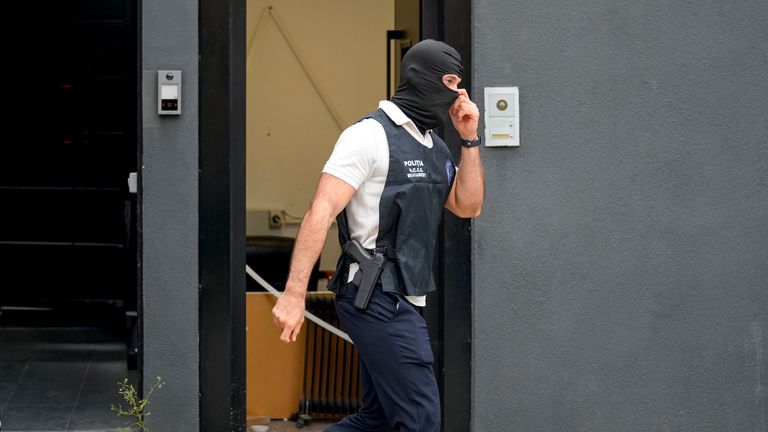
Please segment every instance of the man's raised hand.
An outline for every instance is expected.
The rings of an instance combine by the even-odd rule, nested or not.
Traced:
[[[454,126],[463,140],[474,140],[477,136],[477,130],[479,118],[479,110],[474,102],[471,101],[466,90],[467,89],[458,89],[459,96],[449,110],[449,113]]]

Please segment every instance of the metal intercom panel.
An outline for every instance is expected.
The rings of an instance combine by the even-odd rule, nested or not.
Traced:
[[[519,93],[517,87],[485,87],[485,144],[487,147],[498,146],[520,146],[519,133]]]
[[[180,70],[158,70],[158,114],[163,115],[180,115],[181,111],[181,92],[182,74]]]

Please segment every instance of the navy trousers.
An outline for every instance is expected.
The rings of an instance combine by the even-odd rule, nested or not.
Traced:
[[[362,311],[354,307],[353,300],[358,288],[355,284],[350,283],[336,295],[336,308],[341,323],[356,345],[360,356],[360,376],[363,392],[362,406],[356,414],[348,416],[325,431],[330,432],[363,431],[397,431],[440,432],[440,402],[438,388],[432,367],[433,355],[424,319],[407,300],[394,293],[385,293],[379,283],[374,290],[367,309]]]

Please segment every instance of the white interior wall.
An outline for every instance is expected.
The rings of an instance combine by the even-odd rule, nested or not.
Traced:
[[[248,0],[247,35],[247,153],[246,198],[248,235],[275,235],[296,237],[298,223],[275,229],[269,227],[266,210],[282,210],[292,215],[302,216],[307,209],[323,166],[341,131],[338,122],[344,128],[366,113],[373,110],[386,93],[386,31],[394,27],[394,0],[331,0],[320,2],[308,2],[304,0],[283,0],[276,2]],[[333,270],[339,253],[336,224],[330,230],[321,258],[321,270]],[[321,98],[321,93],[336,115],[331,114]],[[291,44],[280,32],[281,27]]]

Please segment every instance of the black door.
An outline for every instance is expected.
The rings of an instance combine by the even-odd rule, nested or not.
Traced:
[[[136,309],[136,195],[129,193],[127,181],[130,172],[137,172],[137,61],[136,14],[134,0],[15,2],[14,6],[5,6],[1,40],[3,61],[3,132],[0,138],[0,305],[3,321],[23,320],[32,313],[27,308],[46,308],[54,313],[38,314],[63,325],[89,323],[105,316],[98,313],[82,313],[108,310],[117,319],[125,323],[125,311]]]

